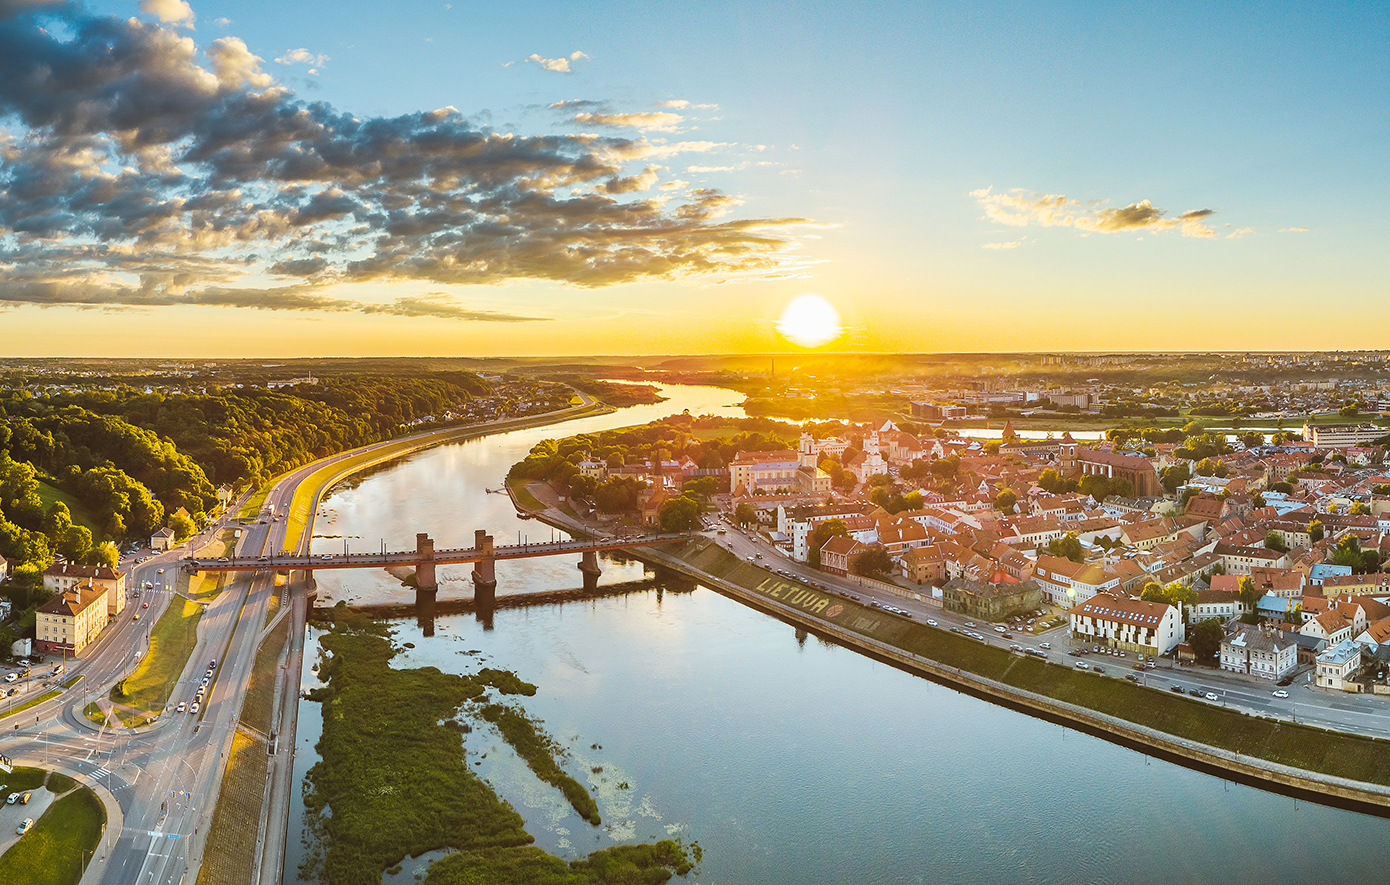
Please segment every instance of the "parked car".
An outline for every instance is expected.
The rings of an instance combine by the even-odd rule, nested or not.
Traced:
[[[930,626],[934,627],[938,626],[938,622],[932,619],[928,619],[926,623]]]
[[[1188,691],[1189,695],[1196,697],[1203,697],[1205,693],[1201,690],[1195,688]]]
[[[1173,684],[1175,685],[1170,685],[1170,691],[1181,694],[1183,690],[1180,685]]]
[[[1212,692],[1207,692],[1205,695],[1205,699],[1209,701],[1215,701],[1219,700],[1219,696]]]
[[[32,818],[25,818],[19,825],[16,830],[17,834],[22,836],[27,833],[32,826],[34,822]]]
[[[1284,699],[1283,698],[1289,698],[1289,694],[1286,690],[1281,689],[1273,691],[1273,697]]]

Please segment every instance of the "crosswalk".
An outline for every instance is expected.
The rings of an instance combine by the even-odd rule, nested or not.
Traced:
[[[92,773],[94,777],[99,778],[108,777],[112,776],[113,772],[105,767],[99,767]]]

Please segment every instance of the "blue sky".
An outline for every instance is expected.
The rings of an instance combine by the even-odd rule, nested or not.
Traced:
[[[526,3],[191,3],[194,20],[164,23],[205,50],[216,39],[236,36],[295,97],[362,118],[393,117],[452,105],[471,128],[528,136],[599,134],[646,139],[648,146],[713,142],[715,148],[649,154],[627,163],[624,176],[657,166],[644,193],[671,199],[699,188],[734,198],[709,219],[804,219],[774,232],[786,244],[774,267],[658,263],[645,274],[597,284],[562,272],[538,278],[524,269],[465,283],[437,273],[293,279],[333,305],[324,310],[120,298],[119,304],[46,306],[14,296],[6,319],[38,329],[65,314],[78,340],[115,328],[154,330],[154,349],[395,353],[795,350],[773,327],[785,303],[814,291],[838,306],[847,328],[829,350],[1273,349],[1383,346],[1373,322],[1347,322],[1334,305],[1379,318],[1389,263],[1385,214],[1390,7],[1375,5],[938,4]],[[454,316],[359,312],[352,304],[399,304],[402,298],[447,301]],[[162,0],[142,11],[133,3],[93,3],[87,14],[158,21]],[[238,284],[283,288],[287,280],[259,265]],[[466,317],[489,312],[541,320],[501,323]],[[1066,195],[1060,213],[1040,209],[1042,195]],[[568,62],[568,73],[525,60],[532,56]],[[1158,212],[1114,213],[1145,200]]]

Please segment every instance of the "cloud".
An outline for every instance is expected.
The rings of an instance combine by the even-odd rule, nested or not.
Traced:
[[[982,248],[994,250],[1004,250],[1017,248],[1023,243],[1020,241],[1008,241],[1006,242],[994,242],[982,244]]]
[[[645,280],[790,274],[811,263],[797,252],[801,232],[813,222],[799,217],[740,217],[741,198],[715,189],[678,186],[655,193],[662,158],[730,147],[711,141],[656,142],[623,132],[533,135],[481,126],[451,107],[387,117],[358,116],[321,101],[305,101],[269,76],[243,41],[227,35],[200,48],[187,32],[170,24],[99,15],[70,4],[0,4],[0,207],[0,303],[121,309],[183,304],[269,310],[350,311],[493,321],[531,319],[473,309],[435,296],[382,304],[332,298],[336,284],[365,282],[493,285],[520,280],[547,280],[587,288]],[[280,63],[320,63],[321,57],[299,58],[295,50]]]
[[[1203,222],[1215,212],[1210,209],[1189,210],[1171,218],[1146,199],[1117,209],[1099,205],[1102,201],[1081,201],[1054,194],[1038,194],[1017,189],[1004,193],[996,193],[988,186],[969,193],[984,209],[986,219],[996,223],[1018,227],[1035,225],[1047,227],[1071,227],[1084,233],[1110,233],[1140,231],[1158,233],[1177,229],[1182,236],[1208,238],[1215,236],[1215,232]]]
[[[1305,227],[1291,227],[1278,230],[1282,233],[1287,232],[1295,232],[1299,233],[1304,232],[1308,232],[1309,228]]]
[[[213,24],[220,28],[224,29],[229,27],[233,24],[232,20],[226,17],[221,17],[214,19]]]
[[[276,63],[283,65],[303,64],[309,67],[308,73],[312,75],[318,75],[322,67],[330,60],[329,56],[322,54],[315,54],[304,48],[299,48],[287,51],[285,55],[275,59]]]
[[[1225,238],[1228,239],[1239,239],[1249,234],[1253,234],[1257,231],[1251,227],[1242,228],[1236,229],[1227,234]]]
[[[194,13],[190,5],[184,0],[141,0],[140,5],[141,10],[147,14],[154,16],[164,23],[176,23],[191,26],[194,21]]]
[[[534,53],[523,60],[523,63],[534,63],[546,70],[561,73],[572,73],[571,63],[583,59],[591,58],[587,54],[581,51],[576,51],[567,56],[563,56],[556,58],[547,58]],[[511,66],[511,61],[504,66]]]
[[[656,131],[669,132],[678,131],[678,126],[686,119],[678,114],[667,112],[605,113],[599,112],[581,112],[572,118],[573,122],[588,126],[615,127],[628,127],[646,131]]]

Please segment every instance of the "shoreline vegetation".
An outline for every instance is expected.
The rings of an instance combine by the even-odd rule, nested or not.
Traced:
[[[326,613],[333,627],[321,635],[320,685],[307,696],[323,704],[323,730],[317,748],[321,758],[306,775],[304,793],[311,849],[299,872],[303,877],[337,885],[380,885],[383,873],[405,859],[445,848],[454,852],[429,865],[425,885],[486,882],[501,885],[617,885],[628,882],[657,885],[694,868],[684,846],[668,840],[648,845],[615,846],[570,863],[535,847],[520,815],[470,769],[463,741],[468,715],[495,722],[533,771],[552,769],[567,778],[554,759],[555,744],[517,709],[488,701],[489,688],[500,694],[531,695],[536,688],[510,672],[486,669],[472,675],[446,674],[434,667],[395,670],[390,662],[400,650],[392,645],[391,627],[340,604]],[[562,789],[577,809],[584,803],[570,792],[577,788],[591,804],[592,798],[574,779],[571,790]],[[591,821],[597,823],[597,805],[593,804]]]
[[[609,405],[620,408],[637,405],[652,405],[667,401],[668,397],[661,395],[659,386],[650,384],[621,382],[564,376],[555,376],[549,380],[560,381]]]
[[[1152,749],[1152,744],[1137,729],[1149,729],[1177,739],[1279,766],[1376,787],[1390,787],[1390,741],[1239,712],[1180,696],[1161,688],[1144,686],[1021,655],[937,628],[886,613],[779,578],[742,560],[708,540],[669,551],[640,551],[643,558],[710,577],[752,599],[741,599],[798,625],[822,632],[873,656],[883,656],[871,643],[856,644],[855,636],[925,659],[939,666],[932,678],[965,686],[971,693],[989,695],[1004,702],[1023,699],[1022,691],[1124,721],[1136,727],[1131,736],[1135,745]],[[1390,791],[1368,789],[1362,797],[1339,795],[1314,779],[1299,785],[1271,777],[1266,780],[1324,799],[1336,798],[1378,814],[1390,814]],[[975,681],[952,679],[951,670],[975,675],[1000,686],[1004,690],[990,693]],[[1061,719],[1070,719],[1060,707],[1055,712]],[[1185,756],[1176,748],[1169,750],[1175,758]]]

